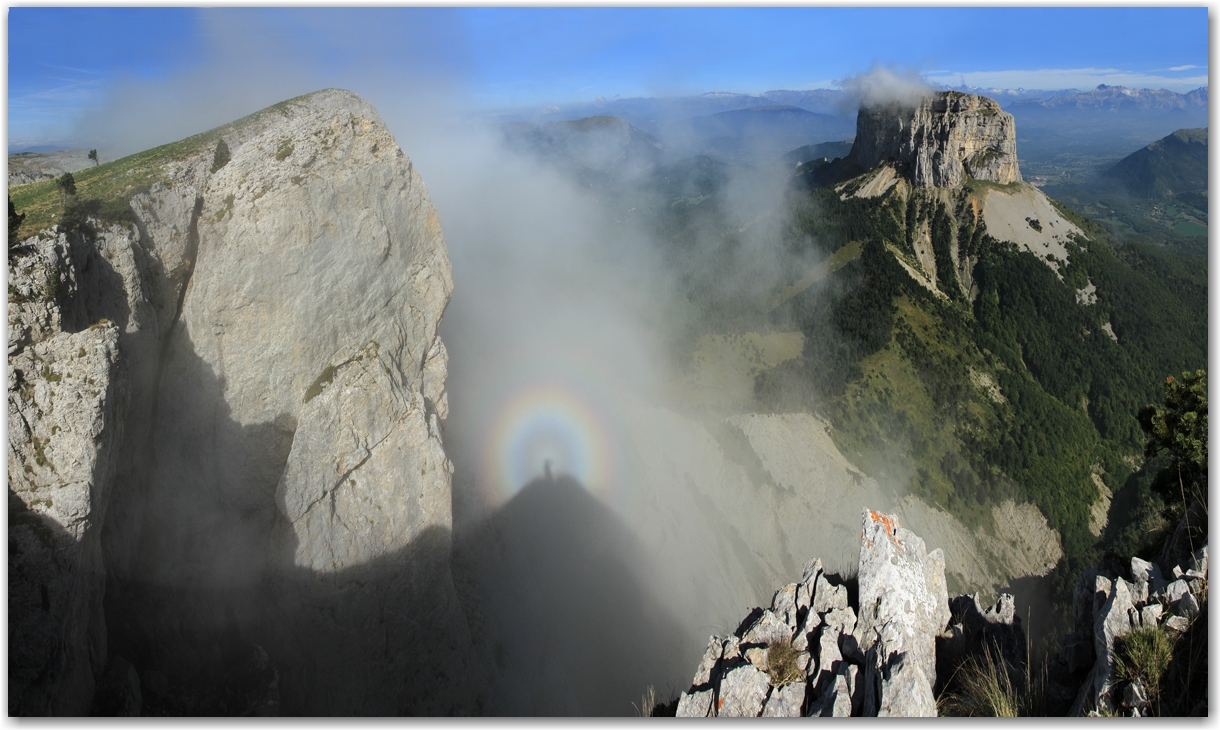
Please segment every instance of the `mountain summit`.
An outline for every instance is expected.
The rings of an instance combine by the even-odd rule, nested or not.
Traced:
[[[856,140],[849,158],[866,171],[887,162],[893,163],[898,173],[916,186],[952,188],[962,185],[967,177],[1003,184],[1021,181],[1016,152],[1015,123],[1011,115],[1001,110],[999,103],[987,97],[950,91],[932,95],[913,108],[890,105],[859,109]]]

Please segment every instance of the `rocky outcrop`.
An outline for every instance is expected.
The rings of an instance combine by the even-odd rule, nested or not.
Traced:
[[[1126,566],[1109,551],[1098,568],[1087,570],[1077,577],[1073,600],[1073,631],[1060,640],[1061,648],[1050,660],[1051,694],[1065,696],[1071,703],[1069,713],[1074,716],[1114,713],[1137,716],[1148,711],[1148,700],[1144,688],[1136,681],[1124,681],[1117,671],[1117,640],[1135,630],[1159,627],[1171,632],[1185,633],[1200,611],[1198,597],[1206,593],[1208,548],[1205,537],[1203,543],[1181,563],[1164,573],[1157,563],[1133,557]]]
[[[865,509],[857,578],[826,574],[819,558],[806,562],[799,582],[779,588],[768,609],[755,608],[732,636],[712,636],[688,691],[679,696],[678,716],[935,716],[936,639],[950,620],[941,551],[926,552],[922,540],[900,526],[895,516]]]
[[[8,155],[9,170],[8,175],[8,185],[11,187],[54,178],[68,172],[75,172],[96,165],[89,157],[86,150],[73,149],[42,153],[27,152]]]
[[[49,231],[17,251],[10,283],[10,515],[19,515],[10,557],[11,714],[147,710],[185,714],[280,712],[378,714],[452,712],[456,694],[467,693],[469,638],[449,573],[450,465],[443,446],[446,354],[436,330],[452,289],[446,246],[423,183],[372,107],[348,91],[328,90],[280,104],[183,145],[187,152],[162,162],[151,188],[130,200],[134,224],[105,225],[95,220],[75,231]],[[219,140],[230,150],[226,160],[214,152]],[[95,684],[115,696],[93,699]]]
[[[870,170],[883,164],[892,164],[903,177],[916,186],[950,188],[960,186],[969,178],[1004,184],[1021,181],[1016,154],[1015,124],[1011,115],[1002,111],[998,102],[986,97],[949,91],[931,96],[913,108],[891,105],[875,108],[861,108],[857,118],[857,135],[848,160],[864,170]]]
[[[943,552],[938,549],[927,553],[922,539],[902,527],[894,516],[865,509],[859,567],[859,631],[861,648],[870,654],[866,667],[866,683],[877,699],[877,708],[879,716],[935,716],[936,712],[932,690],[936,680],[935,638],[949,622],[949,612]]]

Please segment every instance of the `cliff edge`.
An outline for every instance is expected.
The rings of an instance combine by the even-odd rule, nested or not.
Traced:
[[[421,179],[372,106],[349,91],[330,89],[290,100],[203,134],[78,173],[76,195],[63,208],[49,181],[17,189],[31,220],[44,222],[9,256],[18,278],[10,288],[10,515],[20,515],[10,559],[11,649],[10,714],[196,714],[448,714],[455,694],[465,692],[470,641],[448,568],[451,522],[450,464],[444,449],[446,352],[436,330],[454,285],[439,221]]]
[[[913,108],[894,105],[860,108],[857,119],[857,135],[848,159],[866,171],[885,163],[893,164],[901,176],[918,187],[952,188],[960,186],[969,178],[1002,184],[1021,181],[1016,152],[1015,122],[1011,115],[1001,110],[999,103],[987,97],[951,91],[935,93]]]

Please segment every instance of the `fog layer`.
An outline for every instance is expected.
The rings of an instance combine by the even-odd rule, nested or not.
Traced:
[[[493,676],[487,712],[498,714],[627,714],[649,684],[664,701],[683,688],[711,633],[724,634],[782,583],[800,578],[800,562],[817,554],[833,569],[852,563],[860,504],[886,507],[892,499],[843,460],[809,414],[761,420],[748,416],[753,378],[730,364],[739,353],[713,355],[698,379],[698,350],[719,347],[717,336],[798,337],[769,322],[768,311],[775,292],[826,255],[813,240],[784,246],[784,192],[790,171],[782,165],[726,166],[714,160],[685,161],[715,177],[714,190],[692,189],[672,148],[642,168],[616,169],[615,146],[575,171],[505,145],[503,130],[461,111],[469,105],[448,82],[462,70],[431,68],[423,49],[403,57],[400,40],[382,32],[366,36],[327,11],[301,13],[292,21],[325,36],[345,61],[325,70],[299,64],[301,50],[252,9],[204,12],[215,38],[208,61],[163,81],[125,83],[81,124],[117,150],[134,151],[197,133],[288,97],[328,86],[348,87],[373,103],[421,174],[439,214],[453,267],[455,291],[440,330],[449,352],[447,450],[454,464],[454,574],[480,658]],[[691,212],[677,229],[659,232],[676,199],[655,191],[665,184]],[[862,82],[863,95],[882,93]],[[744,399],[721,397],[737,388]]]

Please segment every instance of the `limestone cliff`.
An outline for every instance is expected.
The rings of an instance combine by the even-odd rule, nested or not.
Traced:
[[[956,92],[941,92],[912,107],[892,105],[859,109],[857,137],[847,157],[808,173],[805,180],[814,186],[832,182],[841,199],[860,198],[901,199],[905,222],[905,242],[885,244],[911,278],[941,298],[974,297],[977,293],[974,270],[988,237],[996,242],[1009,243],[1031,253],[1061,276],[1073,244],[1086,245],[1084,232],[1061,214],[1054,203],[1038,189],[1022,182],[1017,162],[1015,122],[990,98]]]
[[[130,216],[62,225],[17,250],[10,287],[10,513],[20,550],[10,552],[11,654],[10,713],[27,714],[139,708],[140,702],[173,714],[450,712],[470,643],[448,569],[451,468],[443,446],[446,354],[435,330],[453,289],[445,244],[424,184],[373,108],[350,92],[327,90],[285,102],[203,135],[100,167],[96,175],[153,179],[129,198]],[[94,685],[125,695],[122,701],[95,695]]]
[[[848,158],[866,171],[885,163],[892,163],[907,180],[919,187],[957,187],[969,178],[1005,184],[1021,181],[1017,162],[1015,124],[1012,116],[1001,110],[998,102],[986,97],[950,91],[936,94],[926,99],[912,109],[896,105],[860,109],[857,119],[857,135]]]

